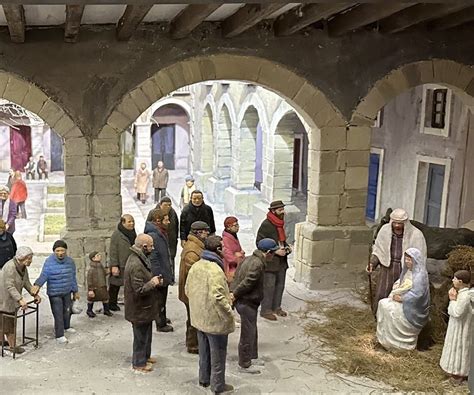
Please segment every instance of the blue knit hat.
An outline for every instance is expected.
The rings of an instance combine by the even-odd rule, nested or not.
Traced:
[[[257,243],[257,248],[261,251],[265,252],[270,251],[275,251],[279,249],[279,247],[276,242],[272,239],[268,238],[264,238]]]

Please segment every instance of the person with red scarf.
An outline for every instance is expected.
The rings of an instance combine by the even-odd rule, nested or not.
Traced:
[[[27,217],[25,205],[25,202],[28,196],[28,193],[26,183],[22,179],[21,171],[15,171],[12,185],[10,195],[10,199],[17,204],[17,218],[21,218],[26,219]]]
[[[271,202],[267,218],[263,221],[257,233],[256,243],[263,239],[268,238],[273,240],[278,244],[279,248],[275,253],[273,259],[265,266],[264,285],[264,297],[262,302],[260,315],[264,318],[273,321],[277,321],[277,315],[281,317],[287,316],[287,313],[281,308],[282,297],[285,285],[286,273],[288,266],[287,256],[293,251],[286,241],[286,236],[284,226],[285,204],[280,200]]]

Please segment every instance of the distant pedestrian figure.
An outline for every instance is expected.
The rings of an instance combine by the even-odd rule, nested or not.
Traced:
[[[146,167],[146,163],[141,163],[140,167],[137,171],[135,177],[134,187],[136,191],[138,200],[145,204],[147,199],[147,194],[148,186],[150,179],[150,173]]]
[[[180,197],[180,208],[182,209],[190,202],[192,191],[193,193],[196,189],[195,181],[193,177],[194,176],[189,175],[188,174],[185,178],[185,184],[181,190]]]
[[[28,196],[27,186],[25,182],[22,180],[22,176],[20,171],[15,171],[13,184],[11,189],[10,198],[12,200],[16,203],[17,207],[17,218],[21,218],[26,219],[27,217],[25,205],[26,200]]]
[[[6,186],[0,186],[0,216],[5,222],[6,231],[11,234],[13,234],[15,230],[15,224],[17,212],[17,206],[15,202],[9,198],[10,193],[10,189]]]
[[[44,156],[41,155],[37,163],[37,169],[39,180],[44,179],[48,179],[48,166],[46,160],[45,161]]]
[[[0,271],[6,263],[15,256],[17,250],[17,246],[14,238],[12,234],[11,234],[6,231],[6,224],[4,220],[0,218]]]
[[[153,171],[153,181],[152,179],[153,187],[155,192],[154,197],[156,203],[160,202],[162,198],[166,196],[166,191],[169,179],[169,175],[168,170],[164,167],[164,163],[161,161],[159,161],[156,168]]]
[[[106,276],[107,272],[101,262],[102,257],[100,253],[96,251],[94,251],[89,254],[90,266],[87,275],[87,280],[88,292],[87,296],[88,306],[86,314],[91,318],[97,317],[93,310],[93,306],[95,301],[103,303],[103,311],[105,316],[111,316],[114,314],[110,311],[109,304],[109,295],[107,289],[107,283]]]
[[[33,157],[30,157],[28,162],[24,169],[25,171],[26,178],[27,180],[30,179],[35,180],[36,162],[35,162]]]
[[[10,191],[14,180],[14,175],[15,171],[14,169],[10,169],[9,172],[9,174],[6,185],[7,186]]]

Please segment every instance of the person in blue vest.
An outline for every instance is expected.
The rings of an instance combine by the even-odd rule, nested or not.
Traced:
[[[73,299],[78,301],[79,297],[76,275],[76,266],[72,258],[67,255],[67,245],[65,241],[61,240],[57,240],[53,246],[53,253],[45,260],[42,271],[39,277],[35,282],[32,294],[36,295],[40,288],[47,282],[47,294],[49,298],[54,320],[54,325],[55,335],[57,343],[62,344],[68,343],[68,339],[65,336],[65,332],[72,333],[77,332],[70,326],[71,314],[71,293],[73,293]]]

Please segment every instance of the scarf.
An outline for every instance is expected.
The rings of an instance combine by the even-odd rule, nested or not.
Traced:
[[[278,239],[281,243],[282,242],[286,241],[286,236],[284,226],[284,220],[279,218],[273,213],[271,211],[267,213],[267,218],[277,229],[278,235]]]
[[[217,263],[222,270],[224,271],[224,264],[221,258],[214,252],[212,252],[208,250],[204,250],[201,255],[201,257],[202,259]]]
[[[118,230],[123,234],[126,236],[130,243],[130,245],[133,245],[137,236],[135,229],[131,230],[126,229],[120,221],[118,225]]]
[[[237,233],[229,232],[228,230],[224,229],[224,233],[225,232],[230,235],[234,237],[234,238],[238,240],[238,236]]]

